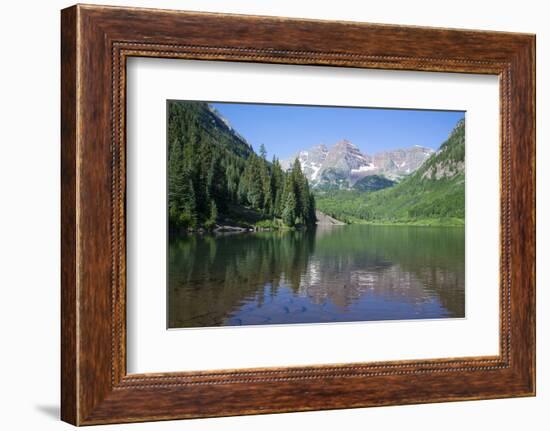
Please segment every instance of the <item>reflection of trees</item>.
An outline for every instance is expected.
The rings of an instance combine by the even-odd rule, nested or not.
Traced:
[[[209,326],[221,324],[228,313],[237,308],[245,301],[255,300],[260,308],[264,299],[264,289],[269,288],[268,295],[275,296],[281,283],[297,292],[300,288],[302,277],[306,271],[309,258],[313,251],[315,238],[312,231],[294,231],[290,232],[269,232],[250,234],[240,234],[217,236],[192,236],[170,239],[169,256],[169,327]]]
[[[452,318],[464,316],[464,229],[356,226],[336,226],[330,229],[318,229],[314,231],[269,232],[215,236],[191,236],[170,239],[169,254],[169,327],[217,326],[222,324],[227,317],[244,306],[262,307],[264,299],[276,297],[281,286],[290,288],[295,295],[306,297],[315,304],[333,303],[344,312],[356,302],[370,295],[387,300],[419,304],[436,299]]]

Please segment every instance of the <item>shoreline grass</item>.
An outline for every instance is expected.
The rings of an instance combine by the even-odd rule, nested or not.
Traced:
[[[365,220],[352,218],[354,219],[348,219],[348,224],[364,224],[380,226],[411,226],[434,227],[465,227],[465,220],[458,218],[429,219],[403,220]]]

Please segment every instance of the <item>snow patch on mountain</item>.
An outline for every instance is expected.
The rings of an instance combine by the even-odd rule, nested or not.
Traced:
[[[372,163],[367,165],[361,166],[357,169],[352,169],[351,172],[354,173],[358,173],[375,170],[377,169],[376,166],[375,167]]]

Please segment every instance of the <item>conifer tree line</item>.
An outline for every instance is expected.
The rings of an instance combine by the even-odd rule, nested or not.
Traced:
[[[217,224],[231,223],[233,218],[238,218],[239,208],[255,211],[261,220],[273,220],[271,226],[310,226],[316,224],[315,209],[315,200],[298,159],[286,173],[275,156],[270,162],[266,158],[266,148],[262,145],[258,154],[235,132],[203,102],[168,101],[168,209],[170,229],[188,230],[201,228],[214,229]]]

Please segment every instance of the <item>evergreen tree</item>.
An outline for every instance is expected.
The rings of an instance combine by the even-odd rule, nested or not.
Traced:
[[[246,171],[240,176],[237,191],[237,202],[240,204],[244,205],[248,203],[247,198],[248,183],[246,175]]]
[[[286,198],[285,204],[283,209],[282,214],[283,223],[288,226],[293,227],[296,221],[296,198],[293,190],[290,190]]]
[[[280,217],[282,212],[282,200],[284,184],[284,174],[282,169],[278,160],[274,156],[272,164],[271,187],[271,192],[273,200],[273,212],[276,217]]]
[[[265,145],[262,143],[259,150],[260,156],[263,160],[266,160],[267,155],[267,151]]]
[[[218,211],[216,203],[213,199],[210,202],[210,214],[208,219],[206,220],[205,225],[206,229],[211,230],[215,227],[217,221],[218,215]]]
[[[304,175],[301,169],[301,165],[297,157],[292,168],[291,174],[293,178],[294,192],[296,196],[296,209],[297,215],[301,220],[301,222],[305,222],[308,209],[309,201],[309,189],[306,177]]]
[[[271,180],[268,163],[265,159],[266,155],[266,150],[263,144],[260,147],[260,152],[261,158],[259,162],[260,164],[260,174],[262,186],[262,190],[263,200],[262,205],[263,213],[268,216],[272,216],[273,212],[273,198],[271,184]]]
[[[263,191],[263,186],[261,173],[260,160],[257,156],[253,155],[247,160],[247,165],[245,169],[245,180],[247,183],[247,202],[255,209],[262,209],[264,200]]]
[[[226,173],[227,193],[229,201],[237,203],[238,201],[238,197],[239,177],[240,177],[238,169],[233,161],[226,167]]]
[[[169,221],[171,228],[193,228],[196,226],[195,201],[195,196],[189,170],[184,167],[183,163],[181,147],[180,141],[174,141],[170,147],[170,152],[168,168],[168,201]]]
[[[194,183],[197,205],[198,218],[202,223],[209,217],[210,211],[210,200],[208,182],[208,174],[210,169],[212,158],[212,149],[210,144],[207,139],[201,139],[200,141],[198,153],[195,157],[197,157],[197,166],[196,175],[194,179]]]
[[[215,202],[218,210],[225,211],[227,202],[227,181],[225,171],[219,156],[213,156],[210,165],[207,177],[207,196],[210,200]]]
[[[307,207],[306,222],[307,226],[312,226],[316,224],[317,220],[316,213],[316,207],[315,198],[313,193],[309,193],[309,198]]]

